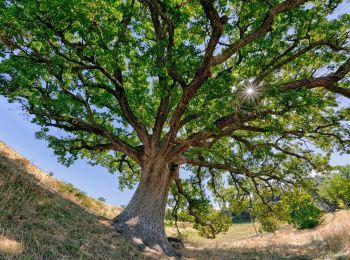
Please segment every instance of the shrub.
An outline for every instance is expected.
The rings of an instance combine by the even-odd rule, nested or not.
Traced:
[[[259,228],[259,232],[275,232],[279,228],[281,224],[287,222],[289,219],[289,215],[288,208],[280,199],[276,200],[274,196],[273,196],[267,192],[264,195],[265,201],[263,201],[259,198],[254,198],[251,210],[253,217],[260,223],[261,227]]]
[[[301,189],[296,189],[289,192],[286,192],[276,199],[274,197],[265,195],[266,201],[265,203],[258,199],[255,200],[252,208],[252,214],[261,225],[259,232],[275,232],[281,224],[287,222],[293,225],[295,228],[300,229],[314,228],[320,223],[320,219],[322,215],[322,211],[316,207],[310,195],[305,191]]]
[[[106,199],[103,197],[99,197],[98,200],[102,202],[106,202]]]
[[[296,190],[287,195],[283,202],[287,204],[288,209],[290,217],[289,221],[295,228],[299,229],[303,229],[314,228],[319,225],[322,214],[321,210],[315,206],[310,195],[303,191],[298,191]]]
[[[316,207],[311,201],[304,201],[299,204],[294,204],[291,208],[290,210],[291,222],[297,229],[303,229],[314,228],[320,223],[320,219],[322,214],[321,210]]]
[[[273,233],[279,228],[280,224],[280,223],[275,216],[269,215],[265,216],[260,216],[258,219],[259,222],[261,226],[260,225],[259,231],[260,233],[265,232],[271,232]]]

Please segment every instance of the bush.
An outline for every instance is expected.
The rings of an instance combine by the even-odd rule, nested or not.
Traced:
[[[289,215],[288,208],[280,199],[276,200],[274,196],[273,196],[269,192],[264,193],[265,202],[260,199],[261,198],[256,197],[253,201],[252,208],[251,207],[252,212],[252,216],[260,223],[261,227],[259,228],[259,232],[275,232],[281,225],[289,220]]]
[[[280,227],[283,222],[285,222],[285,214],[282,208],[281,207],[280,203],[277,203],[270,205],[271,208],[266,207],[262,202],[258,201],[256,201],[253,210],[254,219],[256,219],[260,224],[259,232],[273,232],[273,233]]]
[[[264,203],[258,199],[254,200],[252,211],[254,217],[261,225],[259,232],[275,232],[281,224],[287,222],[293,225],[295,228],[300,229],[314,228],[319,224],[322,215],[322,211],[316,207],[310,195],[305,191],[300,189],[296,189],[289,192],[286,192],[276,199],[273,197],[265,194],[265,198],[267,202]]]
[[[271,232],[273,233],[279,228],[280,224],[280,223],[275,216],[269,215],[265,216],[260,216],[258,219],[259,222],[261,226],[259,229],[259,231],[260,233],[265,232]]]
[[[99,197],[98,200],[102,202],[106,202],[106,199],[103,197]]]
[[[296,190],[291,193],[284,199],[284,203],[286,203],[288,208],[289,214],[290,216],[289,223],[293,224],[294,227],[298,229],[305,229],[314,228],[319,225],[322,214],[321,210],[315,206],[310,195],[305,192]]]
[[[305,201],[300,204],[295,204],[291,209],[290,213],[291,219],[291,223],[298,229],[302,229],[315,228],[320,223],[320,219],[322,214],[321,210],[316,207],[311,201]]]

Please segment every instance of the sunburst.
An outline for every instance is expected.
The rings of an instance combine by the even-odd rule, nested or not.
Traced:
[[[253,80],[250,80],[245,82],[240,92],[240,93],[242,97],[245,101],[252,102],[256,101],[259,97],[261,93],[261,90],[257,84],[255,84]]]

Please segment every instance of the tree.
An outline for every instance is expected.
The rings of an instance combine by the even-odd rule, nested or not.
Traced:
[[[46,139],[61,161],[68,165],[80,157],[89,159],[91,163],[105,166],[112,172],[119,172],[120,188],[129,187],[139,182],[136,192],[124,211],[114,219],[114,227],[119,231],[169,255],[175,254],[166,239],[164,228],[164,213],[170,186],[174,195],[185,202],[196,223],[215,228],[211,223],[203,221],[203,205],[212,203],[206,192],[212,195],[217,203],[249,195],[250,191],[292,185],[303,180],[303,176],[314,168],[322,170],[328,159],[329,153],[318,154],[312,151],[312,147],[329,152],[335,150],[349,151],[349,111],[339,102],[339,97],[350,98],[348,73],[350,69],[349,48],[350,15],[346,13],[335,19],[340,1],[317,1],[295,0],[249,1],[199,0],[191,1],[169,0],[127,0],[123,1],[89,0],[4,0],[0,5],[1,94],[13,102],[18,102],[32,117],[32,122],[43,127],[36,137]],[[181,166],[191,178],[187,180],[181,179],[178,172]]]
[[[330,203],[336,208],[350,208],[350,165],[341,167],[337,167],[336,171],[333,171],[328,175],[324,177],[318,188],[321,198],[326,200]]]

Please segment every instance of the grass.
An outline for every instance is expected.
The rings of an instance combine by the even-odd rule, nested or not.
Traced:
[[[322,224],[317,228],[310,230],[296,230],[289,226],[284,226],[274,234],[270,233],[256,234],[254,227],[251,223],[237,224],[232,225],[226,233],[219,234],[215,240],[209,240],[201,237],[192,229],[188,227],[180,229],[186,242],[186,256],[196,259],[350,259],[350,210],[343,210],[333,213],[329,213],[324,215]],[[176,232],[175,228],[168,228],[168,234],[174,236]],[[257,230],[260,225],[256,225]]]
[[[89,197],[83,192],[75,188],[70,184],[59,181],[45,173],[0,141],[0,259],[128,259],[161,258],[153,253],[141,253],[139,248],[131,244],[112,229],[110,225],[110,220],[121,212],[122,208],[112,206]],[[289,226],[285,226],[274,234],[266,233],[257,235],[253,225],[249,223],[232,225],[226,233],[218,235],[215,240],[210,240],[200,237],[194,229],[187,223],[180,223],[181,230],[185,241],[185,259],[314,259],[350,259],[350,210],[344,210],[330,214],[326,214],[321,225],[315,229],[299,231],[294,229]],[[176,236],[176,228],[167,225],[167,232],[169,236]]]
[[[124,259],[145,258],[138,248],[127,241],[111,228],[108,217],[116,215],[121,209],[90,198],[73,187],[52,178],[38,169],[28,161],[17,154],[4,144],[0,142],[0,259]]]
[[[87,196],[84,192],[74,187],[72,184],[57,180],[31,163],[30,161],[20,155],[15,151],[2,142],[0,140],[0,154],[4,157],[5,161],[11,161],[16,164],[15,168],[19,167],[35,179],[37,184],[42,187],[48,190],[59,194],[65,198],[83,207],[90,212],[96,215],[105,217],[110,219],[116,216],[122,211],[121,207],[112,206],[108,204],[98,200],[92,198]]]

